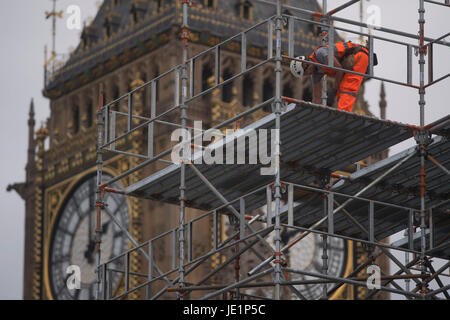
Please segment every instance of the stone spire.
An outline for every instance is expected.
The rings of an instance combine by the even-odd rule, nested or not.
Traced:
[[[34,137],[35,129],[35,116],[34,105],[34,101],[32,98],[30,105],[29,113],[28,126],[28,154],[27,163],[26,167],[27,181],[29,181],[31,177],[31,171],[32,171],[35,164],[36,141]]]
[[[34,101],[32,98],[30,105],[29,113],[28,126],[28,162],[34,160],[35,151],[35,147],[36,143],[34,138],[35,118],[34,105]]]
[[[29,129],[28,138],[28,150],[27,163],[25,168],[26,174],[26,180],[25,182],[10,184],[6,187],[8,192],[12,191],[16,191],[22,199],[26,200],[27,185],[31,185],[32,183],[33,171],[35,167],[35,161],[36,141],[34,137],[35,117],[34,106],[34,102],[32,98],[30,105],[28,124],[28,131]]]
[[[382,119],[386,119],[386,109],[387,103],[385,97],[386,97],[385,90],[384,82],[381,83],[380,94],[380,100],[379,104],[380,110],[380,118]]]

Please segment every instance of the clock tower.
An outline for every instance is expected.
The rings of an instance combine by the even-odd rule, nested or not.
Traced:
[[[180,46],[181,32],[181,1],[129,0],[104,0],[93,22],[84,27],[78,47],[60,67],[46,71],[43,93],[50,101],[50,118],[35,131],[34,106],[32,101],[29,116],[29,140],[26,182],[9,186],[23,197],[26,208],[24,288],[24,299],[92,299],[95,264],[93,235],[95,203],[93,196],[96,185],[96,152],[97,130],[95,121],[99,100],[99,86],[103,83],[106,103],[113,101],[135,88],[165,72],[182,61]],[[114,224],[115,219],[126,227],[128,234],[140,243],[178,225],[178,207],[154,201],[111,195],[106,201],[108,214],[102,217],[102,262],[116,256],[130,247],[127,235]],[[274,7],[238,0],[198,0],[192,9],[189,55],[194,55],[264,18],[272,15]],[[266,95],[273,95],[274,85],[266,70],[262,69],[249,77],[237,79],[219,91],[215,91],[190,111],[192,116],[208,125],[235,114],[241,109],[267,100]],[[330,255],[330,273],[346,276],[357,261],[357,244],[339,241],[334,243]],[[320,238],[310,237],[301,249],[309,254],[301,255],[295,251],[290,252],[289,259],[300,268],[314,268],[320,245]],[[311,82],[295,79],[286,70],[282,88],[283,95],[311,101]],[[109,154],[105,156],[103,179],[120,174],[136,165],[136,159],[122,155]],[[320,44],[319,30],[312,25],[305,25],[305,29],[298,30],[300,50],[305,54]],[[156,90],[158,111],[167,109],[173,101],[173,81],[164,79]],[[200,86],[206,88],[214,82],[213,59],[205,58],[195,71]],[[225,79],[237,68],[233,58],[240,49],[229,45],[223,53],[221,76]],[[66,288],[68,266],[80,266],[81,276],[81,289],[75,294]],[[121,149],[138,155],[147,144],[145,134],[136,134],[131,141],[121,141]],[[169,148],[168,128],[156,127],[155,154]],[[166,253],[172,244],[163,240],[155,250],[155,260],[162,264],[170,264],[170,257]],[[257,44],[248,48],[248,63],[256,65],[266,53]],[[117,182],[115,188],[121,189],[146,177],[144,172],[132,174]],[[150,103],[150,92],[144,91],[136,95],[134,103],[137,109],[144,110]],[[130,267],[132,272],[138,273],[148,267],[137,255],[130,255]],[[296,0],[290,3],[316,11],[321,10],[315,0],[304,1]],[[217,257],[217,261],[199,268],[193,275],[194,280],[209,272],[222,257]],[[212,227],[206,220],[199,230],[199,238],[211,239]],[[356,298],[352,288],[345,285],[333,298]],[[358,112],[369,114],[368,107],[361,96],[358,101]],[[123,279],[118,276],[112,283],[115,291],[123,285]],[[316,290],[312,287],[304,294],[311,298],[317,298]],[[200,212],[194,210],[187,210],[187,221]],[[162,168],[160,164],[153,164],[147,169],[154,172]],[[124,110],[127,106],[119,103],[116,110]],[[130,298],[140,298],[140,292],[135,292]],[[199,242],[193,246],[200,249],[204,244]],[[221,227],[226,235],[226,222]],[[117,130],[126,123],[118,123]]]

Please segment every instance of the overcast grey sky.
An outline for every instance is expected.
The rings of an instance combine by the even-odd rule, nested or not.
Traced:
[[[4,115],[0,119],[0,149],[2,153],[0,160],[0,201],[2,209],[0,215],[0,299],[21,299],[22,295],[24,229],[24,203],[16,193],[6,193],[6,186],[10,183],[24,181],[24,168],[26,163],[28,107],[32,97],[35,103],[37,126],[49,116],[49,103],[41,94],[43,86],[43,46],[51,43],[51,22],[45,20],[44,12],[51,10],[52,1],[46,0],[17,0],[15,1],[0,1],[0,31],[3,45],[0,54],[0,87],[3,105],[1,109]],[[383,26],[417,34],[418,26],[418,0],[365,0],[365,6],[378,5],[381,9],[381,21]],[[412,124],[419,124],[418,94],[417,90],[386,84],[386,91],[388,104],[387,115],[389,119]],[[375,69],[375,75],[405,81],[406,57],[404,50],[392,45],[375,41],[375,47],[381,64]],[[450,89],[450,78],[427,90],[426,123],[439,119],[449,113]],[[450,9],[426,4],[426,19],[425,32],[428,37],[438,37],[448,32],[448,20]],[[77,45],[80,31],[67,29],[65,18],[57,23],[57,53],[65,53]],[[75,4],[80,6],[83,20],[93,17],[100,1],[92,0],[58,0],[58,10],[66,10],[69,5]],[[435,79],[450,72],[450,48],[435,48]],[[380,82],[372,80],[366,86],[366,97],[374,114],[379,115],[378,107]],[[359,6],[355,5],[342,11],[338,16],[353,19],[359,19]],[[338,6],[348,0],[328,0],[329,9]],[[413,143],[408,142],[394,148],[392,153],[400,151]],[[413,79],[417,84],[417,61],[414,60],[415,74]],[[349,34],[345,35],[350,39],[358,40]],[[417,44],[415,40],[409,39],[408,43]]]

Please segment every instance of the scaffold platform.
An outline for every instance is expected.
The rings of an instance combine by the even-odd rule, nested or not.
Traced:
[[[354,163],[412,137],[413,133],[412,127],[406,124],[382,120],[304,102],[289,104],[282,113],[280,136],[281,142],[281,179],[294,183],[308,184],[317,179],[317,173],[330,173],[342,169]],[[199,171],[230,201],[273,181],[273,175],[260,175],[260,170],[263,165],[259,164],[234,165],[218,164],[211,165],[195,164]],[[179,200],[180,164],[174,164],[128,187],[125,191],[127,195],[177,204]],[[216,208],[222,204],[217,198],[191,169],[187,166],[186,183],[190,186],[186,193],[187,206],[204,210]],[[213,145],[215,150],[226,150],[226,143],[234,143],[238,138],[250,130],[275,129],[275,114],[270,114]],[[248,210],[258,209],[266,202],[265,189],[246,198]],[[258,151],[249,149],[249,144],[246,138],[246,154]],[[193,157],[193,162],[203,154],[198,151]]]
[[[411,211],[420,211],[420,191],[418,186],[419,166],[417,156],[413,156],[384,180],[361,196],[374,202],[375,238],[384,239],[409,227]],[[438,245],[446,239],[450,232],[450,215],[448,211],[450,204],[450,187],[446,173],[428,160],[426,164],[427,180],[427,186],[425,195],[428,209],[432,209],[432,216],[431,220],[434,239]],[[353,173],[346,180],[342,180],[331,189],[335,194],[335,199],[339,198],[339,194],[352,195],[374,181],[383,173],[408,155],[418,152],[416,147],[412,147],[406,150]],[[310,192],[294,199],[296,203],[294,210],[295,226],[307,227],[313,224],[323,217],[322,200],[319,193],[312,196]],[[334,218],[334,228],[336,233],[362,239],[369,237],[356,224],[349,220],[344,212],[337,212]],[[440,164],[447,165],[450,161],[450,142],[446,137],[435,136],[427,149],[429,155],[433,156]],[[360,201],[355,201],[348,205],[346,211],[361,225],[369,229],[369,205]],[[450,249],[447,242],[445,247],[436,246],[427,253],[433,256],[449,259],[450,255]],[[415,240],[413,249],[420,250],[420,240]],[[287,209],[285,208],[282,221],[286,221]],[[417,220],[413,215],[411,222],[417,226]],[[427,237],[427,247],[429,247],[430,237]]]

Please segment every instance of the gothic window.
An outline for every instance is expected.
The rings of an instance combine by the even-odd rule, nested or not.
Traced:
[[[119,88],[116,84],[113,88],[112,93],[113,94],[112,101],[116,100],[120,97],[120,93]]]
[[[241,7],[241,17],[247,20],[250,20],[252,17],[252,4],[247,0],[246,0],[242,2]]]
[[[81,44],[82,48],[87,48],[93,44],[94,43],[95,43],[98,37],[97,30],[95,26],[85,26],[83,29],[81,36]]]
[[[93,106],[92,101],[89,101],[87,105],[86,114],[87,112],[86,117],[87,121],[86,124],[89,129],[93,124]]]
[[[106,20],[105,21],[104,26],[104,30],[105,36],[106,38],[110,38],[112,34],[112,26],[108,19]]]
[[[156,5],[156,11],[159,12],[161,11],[162,5],[162,0],[154,0],[154,1]]]
[[[146,4],[143,2],[134,2],[131,6],[130,12],[132,25],[133,24],[135,24],[142,20],[145,14],[147,4]]]
[[[111,91],[111,97],[108,97],[108,101],[106,98],[106,91],[105,94],[105,104],[107,103],[111,103],[111,102],[116,100],[120,97],[120,93],[119,88],[116,84],[114,84]],[[117,103],[112,105],[111,106],[111,110],[115,110],[118,111],[119,109],[119,103]]]
[[[160,73],[158,65],[154,65],[153,74],[154,75],[153,78],[159,77]],[[156,83],[156,97],[155,101],[159,102],[159,88],[161,83],[162,82],[158,81]]]
[[[149,99],[151,88],[151,87],[149,84],[142,89],[143,95],[143,106],[144,110],[145,110],[149,109],[146,107],[149,106]],[[147,74],[143,72],[141,78],[144,83],[147,83]]]
[[[83,49],[84,48],[87,48],[88,46],[88,40],[87,35],[86,37],[83,33],[81,40]]]
[[[72,109],[72,120],[73,130],[73,134],[77,134],[79,131],[79,109],[78,105],[75,105]]]
[[[210,88],[211,87],[209,82],[211,77],[213,76],[212,68],[209,65],[205,64],[204,66],[203,64],[202,77],[202,91],[204,91]]]
[[[138,13],[136,8],[133,6],[131,9],[131,13],[132,21],[133,23],[137,23],[139,19]]]
[[[254,87],[254,83],[250,76],[246,75],[243,80],[242,85],[242,91],[243,105],[247,107],[251,106],[253,103]]]
[[[114,8],[120,4],[120,0],[112,0],[113,8]]]
[[[215,4],[216,0],[204,0],[204,6],[208,8],[215,8]]]
[[[263,86],[263,101],[266,101],[270,99],[274,96],[274,87],[272,81],[268,78],[267,77],[264,81]]]
[[[230,82],[222,86],[222,100],[225,102],[231,102],[232,98],[232,95],[233,81]],[[230,70],[226,69],[223,73],[223,80],[225,81],[231,78],[232,76],[232,74]]]

